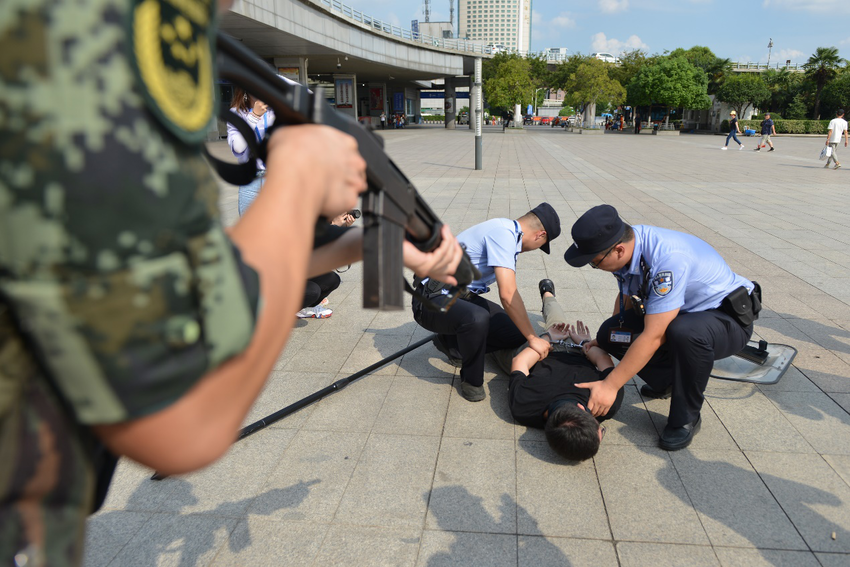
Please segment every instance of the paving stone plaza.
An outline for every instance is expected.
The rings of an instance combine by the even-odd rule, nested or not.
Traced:
[[[200,473],[155,482],[148,469],[123,461],[103,510],[89,520],[85,566],[475,566],[845,566],[850,564],[850,255],[850,150],[838,147],[845,169],[827,171],[817,158],[825,138],[774,138],[777,152],[753,152],[756,138],[741,138],[747,149],[720,151],[722,136],[580,135],[537,126],[520,135],[484,130],[484,171],[474,171],[473,133],[424,127],[385,131],[386,149],[436,212],[456,232],[493,217],[516,218],[544,200],[559,212],[563,231],[548,257],[538,250],[518,257],[518,285],[535,325],[543,330],[537,281],[550,277],[567,315],[595,329],[612,311],[618,286],[609,272],[570,268],[563,260],[572,223],[591,206],[609,202],[630,224],[650,224],[692,233],[716,247],[735,271],[762,284],[765,306],[753,337],[794,346],[800,353],[780,383],[766,387],[711,379],[702,414],[703,426],[690,448],[670,454],[656,447],[670,400],[642,400],[637,377],[626,386],[624,406],[608,428],[597,457],[580,464],[567,463],[550,450],[541,431],[513,424],[507,404],[507,378],[490,359],[485,375],[486,401],[472,404],[460,397],[458,373],[430,343],[329,397],[237,443],[221,461]],[[380,312],[362,309],[360,265],[341,273],[342,285],[330,297],[331,319],[300,320],[246,423],[252,422],[430,335],[415,324],[410,311]],[[236,188],[222,185],[221,201],[226,224],[236,220]],[[215,143],[212,151],[227,154],[227,144]]]

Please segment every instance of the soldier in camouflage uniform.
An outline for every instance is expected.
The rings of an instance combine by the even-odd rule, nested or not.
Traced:
[[[358,193],[365,189],[365,165],[352,138],[323,126],[298,126],[274,135],[269,144],[267,187],[249,213],[226,235],[219,220],[217,185],[199,151],[214,110],[212,27],[216,0],[3,0],[0,4],[0,565],[77,565],[81,558],[85,519],[94,506],[97,443],[167,474],[191,471],[212,462],[227,449],[291,331],[308,276],[351,261],[353,253],[333,255],[309,271],[313,228],[320,214],[330,218],[355,205]],[[442,278],[453,272],[460,257],[456,241],[445,231],[445,243],[434,253],[413,257],[405,246],[406,264],[420,274]],[[300,213],[280,222],[280,211]]]

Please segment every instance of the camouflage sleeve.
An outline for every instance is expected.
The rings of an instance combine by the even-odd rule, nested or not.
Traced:
[[[211,113],[212,74],[208,38],[202,34],[216,3],[200,0],[179,3],[189,11],[178,14],[171,3],[150,0],[8,0],[0,11],[0,198],[0,289],[33,342],[53,381],[83,423],[114,423],[150,414],[174,402],[210,370],[244,349],[252,337],[259,294],[258,278],[223,232],[217,208],[218,188],[195,143],[185,142],[193,135],[204,135]],[[155,41],[146,47],[132,29],[133,9]],[[160,107],[151,107],[151,97],[159,99]]]

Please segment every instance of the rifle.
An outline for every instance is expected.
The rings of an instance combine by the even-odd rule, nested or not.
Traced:
[[[426,252],[439,246],[442,223],[421,197],[412,184],[384,151],[382,139],[352,118],[333,109],[319,92],[313,93],[300,84],[287,82],[273,72],[266,63],[238,41],[220,32],[217,36],[219,76],[241,87],[267,104],[276,114],[274,128],[287,125],[322,124],[335,128],[352,136],[357,140],[359,151],[366,162],[368,188],[361,198],[364,224],[363,249],[363,307],[385,310],[402,308],[402,296],[405,288],[429,308],[444,311],[449,308],[466,286],[480,276],[465,252],[455,274],[459,286],[450,290],[451,299],[445,308],[437,306],[413,289],[403,276],[402,242],[405,237],[419,249]],[[246,165],[226,164],[208,156],[225,181],[240,185],[250,183],[256,173],[256,162],[251,158]],[[225,108],[220,108],[220,118],[236,127],[242,134],[255,156],[265,162],[265,143],[257,143],[254,134],[242,119]]]

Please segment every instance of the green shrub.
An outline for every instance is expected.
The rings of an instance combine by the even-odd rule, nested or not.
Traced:
[[[729,119],[724,119],[721,123],[720,127],[720,131],[723,133],[729,133],[730,129]]]
[[[775,120],[774,123],[777,134],[826,134],[829,120]],[[760,133],[760,128],[761,120],[743,120],[739,122],[742,130],[749,128],[753,129]],[[721,131],[724,131],[723,126],[721,123]]]
[[[753,115],[750,120],[752,121],[756,121],[760,122],[765,119],[763,114],[761,115]],[[777,113],[770,113],[771,115],[771,119],[775,121],[778,120],[782,120],[782,117]]]

